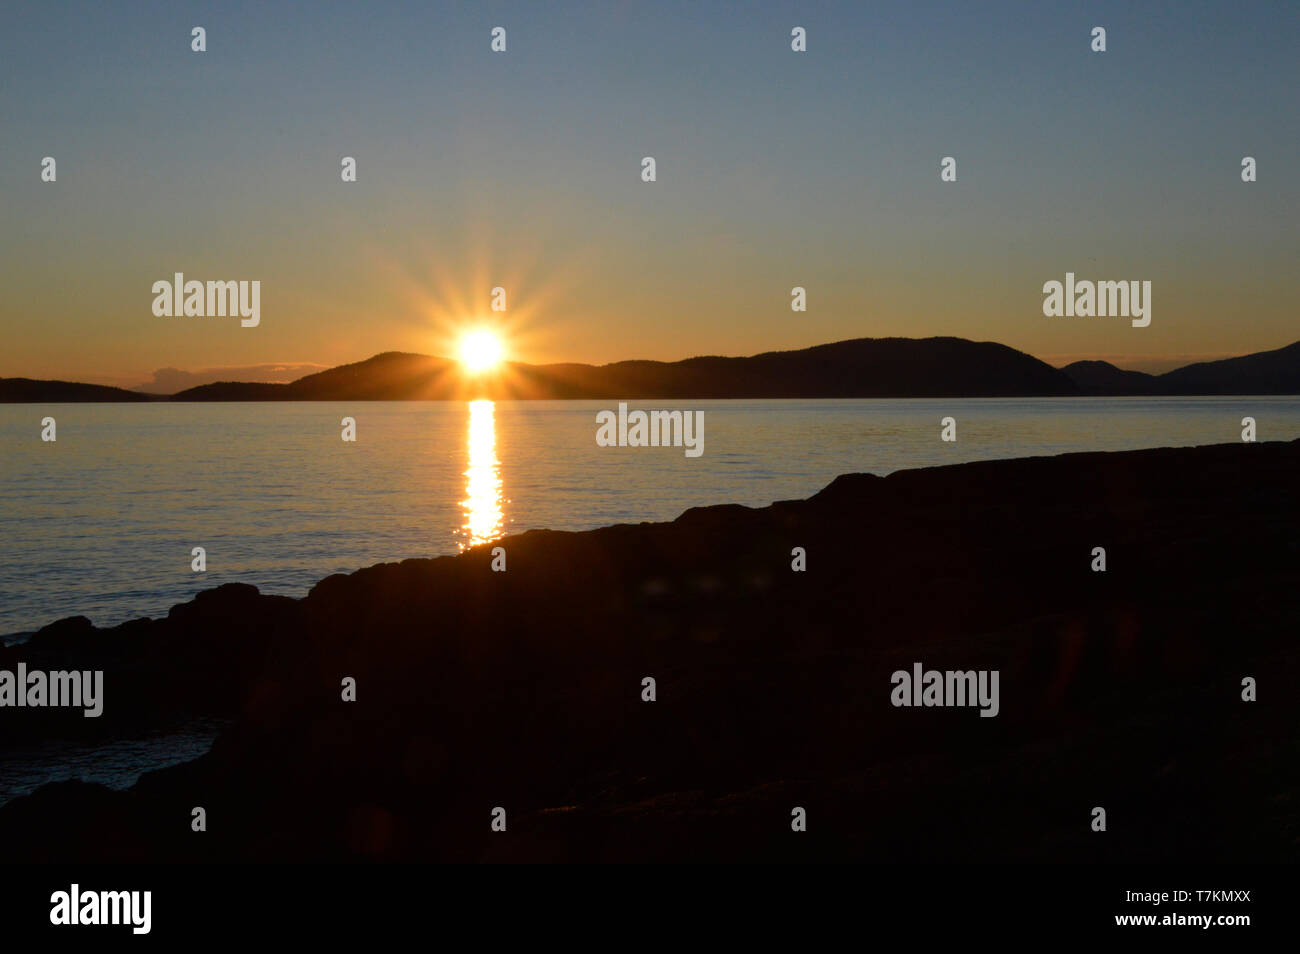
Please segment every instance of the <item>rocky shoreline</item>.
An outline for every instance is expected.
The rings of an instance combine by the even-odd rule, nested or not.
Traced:
[[[674,521],[578,532],[531,531],[458,556],[385,564],[323,580],[303,600],[266,596],[240,583],[207,591],[162,617],[99,630],[82,617],[61,621],[0,652],[0,666],[104,671],[104,714],[89,720],[78,710],[0,709],[0,746],[48,737],[104,738],[201,715],[234,720],[205,757],[147,775],[125,793],[77,782],[52,784],[0,807],[5,861],[558,860],[1153,861],[1294,861],[1300,854],[1300,537],[1300,441],[1029,458],[838,478],[812,498],[753,509],[728,504],[690,510]],[[921,666],[1000,673],[997,717],[958,707],[901,707],[891,702],[891,674]],[[492,545],[506,549],[506,572],[492,571]],[[207,831],[191,831],[192,808],[205,808]],[[1258,681],[1258,701],[1242,701],[1244,677]],[[791,831],[793,809],[806,810],[807,831]],[[1093,808],[1106,808],[1107,831],[1093,831]],[[1093,571],[1094,547],[1106,548],[1106,571]],[[793,548],[806,551],[806,571],[792,571]],[[505,808],[506,832],[491,828],[496,807]],[[344,701],[343,680],[355,679],[357,701]],[[655,679],[655,701],[643,701],[646,676]]]

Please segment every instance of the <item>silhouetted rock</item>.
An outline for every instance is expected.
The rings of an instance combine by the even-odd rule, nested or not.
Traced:
[[[105,710],[220,711],[235,719],[204,758],[147,775],[126,794],[78,785],[51,786],[0,808],[0,837],[8,860],[440,859],[487,860],[851,859],[885,861],[1171,861],[1295,860],[1300,843],[1300,763],[1292,757],[1299,702],[1300,545],[1296,538],[1300,442],[1063,455],[839,478],[807,501],[691,509],[671,523],[616,526],[583,533],[534,531],[505,539],[508,571],[491,572],[489,546],[454,557],[386,564],[322,580],[302,601],[258,595],[251,587],[222,586],[156,620],[99,631],[65,621],[43,639],[47,661],[83,666],[112,658]],[[975,708],[895,708],[890,675],[920,662],[928,669],[999,671],[1000,714],[982,719]],[[207,809],[208,832],[190,832],[192,806]],[[1107,808],[1108,832],[1090,831],[1092,807]],[[1242,702],[1243,677],[1259,680],[1259,702]],[[793,807],[807,809],[808,832],[790,831]],[[495,806],[509,813],[506,833],[489,830]],[[792,548],[807,550],[807,572],[791,572]],[[657,680],[657,702],[640,701],[645,676]],[[343,678],[356,679],[357,702],[341,701]],[[1106,547],[1107,572],[1091,571],[1096,546]]]

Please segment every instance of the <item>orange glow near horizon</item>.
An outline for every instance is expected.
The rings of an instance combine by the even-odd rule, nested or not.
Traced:
[[[578,260],[552,261],[543,255],[544,248],[524,248],[511,255],[508,267],[497,261],[501,243],[520,239],[519,233],[495,234],[488,224],[484,232],[466,235],[453,256],[433,245],[418,243],[399,256],[377,252],[370,262],[383,279],[408,336],[388,341],[389,347],[456,359],[465,378],[493,377],[489,369],[475,371],[463,359],[462,343],[469,333],[481,330],[493,335],[501,344],[500,363],[519,361],[532,363],[571,360],[570,352],[562,342],[575,331],[571,319],[557,306],[577,288],[585,287],[591,276]]]

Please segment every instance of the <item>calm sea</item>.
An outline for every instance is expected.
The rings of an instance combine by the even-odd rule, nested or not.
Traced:
[[[704,455],[688,459],[681,448],[601,448],[595,444],[595,413],[614,402],[394,402],[0,406],[0,635],[27,632],[67,615],[86,615],[99,626],[160,614],[204,588],[232,581],[252,583],[264,592],[300,596],[325,575],[387,561],[452,553],[471,543],[533,528],[586,529],[615,523],[672,520],[688,507],[730,502],[754,506],[810,496],[840,473],[895,470],[991,458],[1239,441],[1243,416],[1256,418],[1260,441],[1300,437],[1300,398],[1247,398],[1063,399],[631,402],[630,407],[704,410]],[[957,419],[957,442],[940,441],[940,418]],[[191,572],[192,547],[206,548],[207,572]],[[41,418],[56,418],[57,442],[41,441]],[[357,442],[341,441],[341,418],[356,419]]]

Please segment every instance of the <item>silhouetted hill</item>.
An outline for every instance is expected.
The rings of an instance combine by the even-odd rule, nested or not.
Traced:
[[[488,398],[497,399],[666,399],[918,397],[1071,395],[1079,390],[1068,376],[1035,358],[1003,345],[948,337],[923,339],[858,339],[787,352],[770,352],[748,357],[695,357],[676,362],[626,361],[600,366],[570,363],[541,365],[509,363],[494,373],[467,380],[458,363],[447,358],[392,352],[304,377],[287,385],[213,384],[180,392],[173,400],[395,400]]]
[[[1300,394],[1300,341],[1280,349],[1210,362],[1201,362],[1165,373],[1157,378],[1163,394]]]
[[[525,399],[748,399],[1061,396],[1096,395],[1300,394],[1300,342],[1274,351],[1197,364],[1156,376],[1118,368],[1104,361],[1079,361],[1060,369],[1007,346],[952,337],[857,339],[792,351],[769,352],[747,357],[700,356],[674,362],[630,360],[600,366],[572,363],[537,365],[512,362],[479,377],[468,377],[455,359],[389,351],[367,359],[305,376],[288,384],[221,382],[186,389],[168,398],[175,401],[291,401]],[[0,378],[0,402],[129,401],[168,399],[110,387]]]
[[[461,383],[458,362],[446,358],[399,352],[386,352],[363,361],[334,368],[303,377],[287,386],[294,400],[420,400],[451,398],[464,396],[457,391]]]
[[[218,382],[187,389],[171,396],[168,400],[177,401],[255,401],[288,400],[284,391],[290,386],[286,384],[251,382]]]
[[[71,382],[38,380],[23,378],[0,378],[0,403],[75,403],[98,402],[144,402],[165,399],[158,396],[143,394],[115,387]]]
[[[1033,357],[1000,344],[946,337],[922,339],[892,338],[851,340],[794,351],[765,353],[746,358],[696,357],[677,362],[626,361],[596,368],[582,365],[549,365],[518,371],[530,377],[535,386],[563,397],[606,398],[821,398],[1069,395],[1078,391],[1068,376]]]
[[[457,362],[445,358],[398,352],[386,352],[362,361],[311,374],[287,384],[272,384],[221,382],[188,389],[173,396],[175,401],[354,400],[431,400],[473,397],[458,370]]]
[[[1156,394],[1159,390],[1156,376],[1142,372],[1121,369],[1106,361],[1095,360],[1074,362],[1060,369],[1075,382],[1083,393],[1094,395],[1139,395]]]
[[[1211,395],[1300,394],[1300,341],[1276,350],[1194,364],[1159,375],[1123,370],[1103,361],[1078,361],[1061,369],[1084,393],[1098,395]]]

